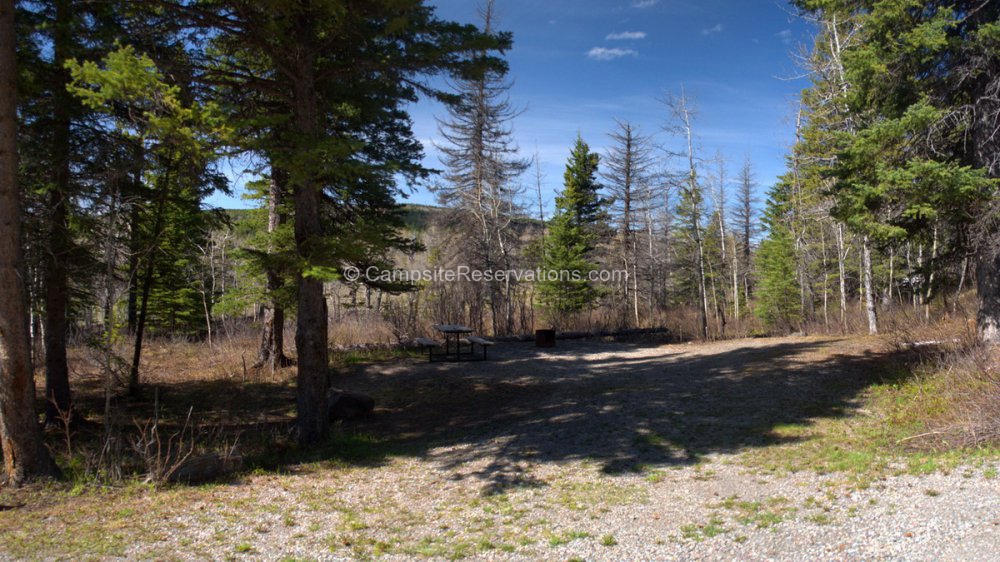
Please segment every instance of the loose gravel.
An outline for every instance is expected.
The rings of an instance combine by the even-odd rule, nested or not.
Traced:
[[[385,453],[352,461],[321,462],[290,468],[287,474],[255,474],[233,484],[145,493],[110,504],[103,498],[79,498],[72,506],[108,522],[125,507],[132,510],[118,531],[129,537],[123,549],[81,550],[91,556],[128,558],[299,559],[660,560],[1000,560],[1000,482],[992,459],[926,475],[883,475],[862,486],[841,473],[766,473],[743,461],[757,449],[775,444],[767,437],[776,426],[829,416],[850,415],[881,354],[877,341],[864,339],[787,338],[686,345],[575,342],[542,352],[527,344],[499,344],[490,362],[430,363],[414,360],[362,366],[336,384],[373,394],[380,405],[374,417],[339,428],[346,435],[373,440]],[[59,550],[41,550],[38,557],[59,557]],[[62,511],[52,507],[52,521],[59,523]]]

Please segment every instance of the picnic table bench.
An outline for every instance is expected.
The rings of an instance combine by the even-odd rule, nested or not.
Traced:
[[[451,324],[439,324],[432,327],[444,336],[444,344],[432,339],[420,337],[414,340],[422,349],[426,349],[428,353],[428,360],[433,361],[435,356],[434,351],[444,346],[444,352],[443,356],[445,360],[461,360],[465,357],[473,358],[476,354],[477,344],[483,351],[482,360],[487,359],[487,349],[496,343],[481,337],[470,334],[474,331],[466,326]],[[469,345],[467,352],[462,349],[463,344]]]
[[[478,345],[482,348],[483,354],[483,360],[487,360],[487,349],[491,346],[495,344],[495,342],[486,339],[478,336],[468,336],[466,339],[470,345],[471,349],[474,353],[475,347],[473,346]]]
[[[433,362],[433,350],[442,347],[440,343],[434,340],[427,338],[420,337],[415,339],[415,341],[422,349],[426,349],[428,353],[428,360]]]

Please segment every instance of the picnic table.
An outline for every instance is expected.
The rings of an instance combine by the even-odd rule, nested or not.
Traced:
[[[481,337],[470,335],[474,331],[467,326],[450,324],[439,324],[432,327],[442,334],[445,340],[443,360],[451,360],[458,361],[465,357],[473,358],[475,354],[475,346],[478,345],[482,350],[482,360],[487,359],[487,351],[489,347],[494,345],[494,342]],[[427,351],[429,361],[434,361],[434,349],[441,349],[441,344],[435,340],[419,337],[415,341],[417,345]],[[467,352],[462,351],[462,343],[468,344],[469,348]],[[454,352],[452,352],[451,339],[455,339]]]
[[[439,324],[432,327],[443,335],[445,343],[445,358],[451,358],[460,359],[462,355],[461,344],[461,340],[462,336],[473,332],[472,328],[466,326],[453,324]],[[455,352],[451,354],[451,341],[453,338],[455,342]],[[468,355],[472,354],[471,346]]]

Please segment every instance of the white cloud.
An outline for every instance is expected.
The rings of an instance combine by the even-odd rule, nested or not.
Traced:
[[[636,8],[643,9],[648,8],[654,6],[658,4],[659,0],[634,0],[631,5]]]
[[[785,29],[775,34],[781,41],[783,44],[788,45],[792,42],[792,33],[790,29]]]
[[[606,36],[606,40],[638,40],[646,38],[646,33],[641,31],[624,31],[626,32],[612,33]]]
[[[720,23],[708,28],[702,29],[701,32],[702,35],[709,35],[722,32],[724,28],[722,24]]]
[[[608,61],[627,56],[634,56],[638,55],[638,52],[632,49],[593,47],[587,54],[588,57],[595,60],[604,61]]]

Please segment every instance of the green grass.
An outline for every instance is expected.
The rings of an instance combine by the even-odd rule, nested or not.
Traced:
[[[604,509],[615,506],[647,502],[649,491],[643,486],[617,483],[611,479],[599,478],[591,481],[570,481],[558,482],[552,486],[553,493],[552,497],[557,506],[576,511],[587,511]]]
[[[797,508],[791,506],[788,499],[780,496],[773,497],[762,501],[748,501],[740,500],[738,496],[731,496],[711,507],[724,509],[734,512],[734,519],[742,525],[752,526],[763,529],[774,527],[796,512]]]
[[[826,513],[817,513],[811,515],[807,517],[808,520],[818,525],[831,525],[834,521],[833,517]]]
[[[840,417],[815,417],[799,423],[775,425],[768,434],[777,444],[748,451],[740,460],[746,465],[759,471],[778,474],[801,471],[813,471],[819,473],[844,473],[855,486],[865,488],[874,479],[896,474],[920,475],[949,470],[961,464],[983,462],[1000,458],[1000,450],[993,448],[938,450],[912,447],[913,437],[929,432],[951,407],[943,387],[947,379],[921,367],[911,376],[904,366],[883,373],[884,381],[868,387],[860,397],[860,414],[847,411]]]
[[[610,547],[617,546],[618,542],[614,536],[610,534],[606,534],[601,537],[600,542],[601,546]]]
[[[701,542],[706,539],[721,535],[722,534],[728,532],[728,528],[724,526],[724,519],[715,513],[705,524],[686,524],[681,527],[681,538],[697,542]]]
[[[576,540],[588,538],[592,535],[583,531],[572,531],[550,533],[548,537],[548,543],[550,547],[557,547],[568,544],[573,541]]]

